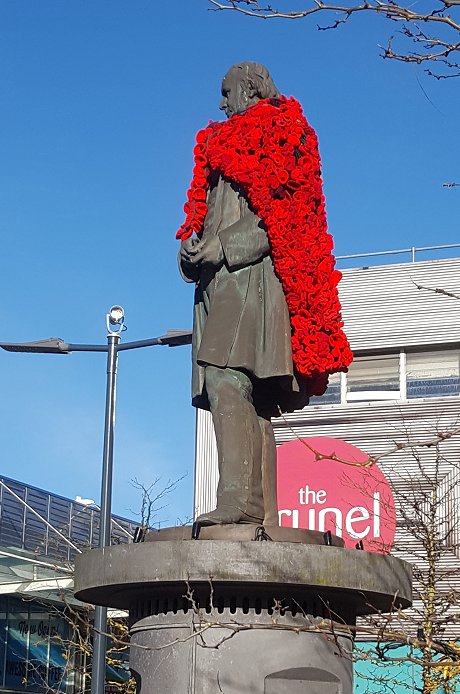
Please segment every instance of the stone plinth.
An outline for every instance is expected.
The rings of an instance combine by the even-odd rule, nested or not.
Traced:
[[[82,601],[129,610],[132,636],[130,664],[140,683],[140,694],[325,694],[352,694],[352,629],[356,616],[409,605],[411,600],[411,574],[409,565],[393,557],[338,547],[286,542],[205,540],[153,540],[140,544],[115,546],[101,550],[93,550],[76,558],[76,596]]]

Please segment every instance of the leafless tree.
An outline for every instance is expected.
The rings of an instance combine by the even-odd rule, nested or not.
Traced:
[[[426,441],[411,442],[409,432],[402,448],[405,460],[400,455],[391,472],[397,510],[398,526],[393,552],[413,564],[414,602],[412,609],[387,615],[374,615],[362,621],[361,630],[369,629],[369,640],[373,640],[373,646],[357,647],[357,657],[374,663],[373,673],[369,678],[369,689],[364,686],[359,692],[375,691],[375,682],[385,682],[386,691],[417,691],[423,694],[450,694],[456,691],[460,680],[460,645],[457,641],[460,622],[460,515],[459,502],[460,462],[451,457],[452,444],[460,436],[456,425],[454,437],[441,430],[436,443],[436,432],[429,432]],[[393,667],[404,663],[413,665],[419,685],[407,681],[403,670]],[[391,469],[391,454],[386,462],[387,469]],[[403,645],[407,650],[402,656],[399,650]]]
[[[140,511],[130,511],[136,516],[140,517],[140,528],[146,530],[154,525],[160,527],[165,521],[158,518],[158,513],[166,509],[168,505],[166,502],[167,497],[176,490],[180,482],[187,476],[183,475],[175,480],[168,480],[166,484],[159,490],[158,485],[160,478],[156,478],[151,484],[147,485],[138,481],[135,477],[131,482],[132,486],[141,493],[141,500]]]
[[[304,19],[317,14],[319,19],[324,15],[330,15],[332,21],[328,24],[316,26],[320,30],[335,29],[346,23],[354,16],[360,14],[382,17],[395,25],[396,31],[390,35],[385,46],[381,46],[382,58],[425,65],[428,74],[438,79],[443,79],[460,76],[460,0],[429,0],[425,4],[414,3],[409,0],[364,0],[356,2],[350,0],[341,5],[320,0],[302,0],[298,2],[282,0],[275,6],[265,0],[208,0],[212,10],[237,12],[253,18],[266,19]]]

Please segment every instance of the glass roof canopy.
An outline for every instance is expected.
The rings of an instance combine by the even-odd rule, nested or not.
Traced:
[[[73,561],[77,553],[98,546],[100,513],[98,507],[77,502],[4,477],[0,477],[0,594],[16,594],[26,597],[37,597],[53,601],[77,603],[73,597]],[[125,543],[132,540],[136,524],[124,518],[112,517],[112,543]]]

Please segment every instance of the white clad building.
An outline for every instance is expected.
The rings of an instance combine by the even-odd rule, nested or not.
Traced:
[[[445,590],[460,589],[460,516],[458,498],[460,487],[457,483],[460,461],[460,258],[419,260],[414,248],[410,262],[345,269],[339,288],[346,333],[356,357],[347,374],[334,375],[325,396],[312,399],[308,407],[273,421],[277,445],[299,437],[325,436],[344,440],[374,456],[381,456],[379,466],[392,484],[399,510],[394,550],[403,558],[424,564],[423,551],[414,536],[414,529],[420,520],[418,501],[414,512],[407,500],[419,494],[422,517],[427,492],[431,494],[435,478],[438,497],[439,529],[445,537],[438,570],[445,576]],[[195,503],[197,514],[215,508],[215,491],[217,484],[217,462],[214,437],[209,413],[198,410],[197,417]],[[366,265],[376,259],[371,255],[362,259]],[[442,252],[439,247],[431,250],[431,256]]]

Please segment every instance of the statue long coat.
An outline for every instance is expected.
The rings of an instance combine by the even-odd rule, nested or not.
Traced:
[[[253,398],[256,409],[272,416],[279,414],[279,407],[283,412],[304,407],[309,402],[302,389],[302,379],[296,378],[293,367],[291,345],[291,330],[288,311],[282,288],[274,270],[268,238],[261,221],[251,209],[238,187],[222,177],[218,177],[208,196],[208,210],[202,235],[203,240],[218,234],[224,253],[224,263],[217,271],[211,266],[200,268],[181,267],[181,273],[186,281],[197,283],[195,297],[192,351],[192,402],[197,407],[209,409],[204,382],[205,365],[231,368],[244,371],[250,375],[254,384]]]

